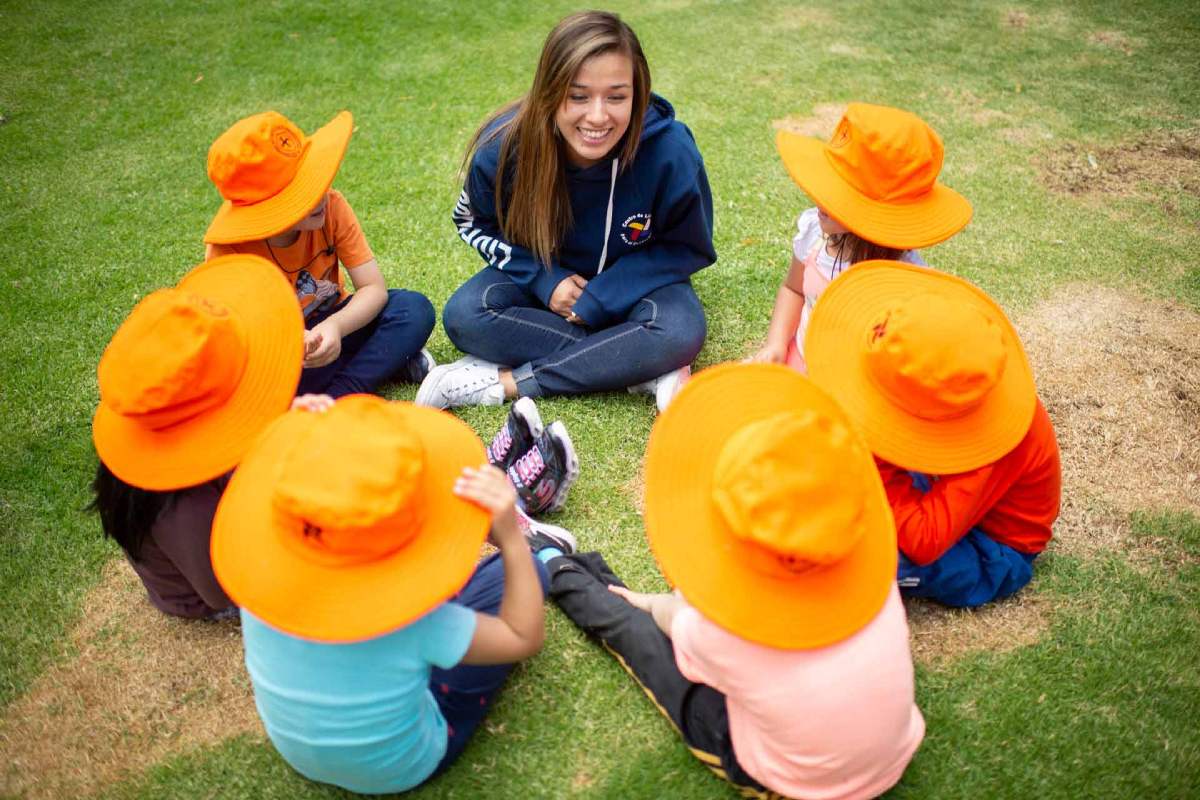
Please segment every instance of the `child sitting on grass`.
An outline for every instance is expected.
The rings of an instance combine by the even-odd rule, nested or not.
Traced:
[[[1062,499],[1060,458],[1053,425],[1037,396],[1033,376],[1018,335],[1000,307],[977,287],[955,276],[894,262],[869,262],[860,265],[829,287],[813,317],[808,339],[809,368],[812,380],[837,398],[860,429],[876,457],[896,523],[899,551],[898,582],[904,595],[930,598],[951,606],[972,607],[1013,594],[1032,579],[1034,560],[1049,542]]]
[[[414,291],[389,289],[352,209],[340,192],[329,188],[343,158],[353,127],[351,113],[343,111],[309,138],[283,115],[270,111],[240,120],[213,143],[208,155],[208,174],[225,201],[205,233],[208,258],[230,253],[250,253],[272,261],[292,283],[305,317],[305,367],[297,393],[324,393],[336,398],[347,394],[371,392],[391,377],[419,383],[435,363],[424,347],[434,325],[434,311],[428,299]],[[352,295],[346,291],[338,263],[345,267],[355,290]]]
[[[106,347],[97,371],[100,399],[91,428],[99,462],[93,487],[103,534],[117,542],[145,586],[150,602],[164,613],[187,618],[219,618],[237,613],[214,576],[209,553],[212,520],[229,475],[258,434],[293,403],[321,402],[315,397],[293,397],[301,369],[303,325],[288,284],[271,264],[255,256],[237,255],[218,258],[194,268],[175,286],[153,292],[137,304]]]
[[[212,551],[217,578],[241,609],[245,655],[258,709],[269,737],[283,758],[304,776],[361,793],[399,792],[413,787],[448,767],[462,752],[515,663],[535,654],[542,644],[545,570],[530,551],[550,544],[570,550],[573,539],[564,531],[517,519],[514,490],[502,471],[486,464],[483,445],[467,424],[439,411],[362,395],[341,399],[325,412],[293,411],[279,418],[258,440],[231,480],[214,521]],[[500,551],[476,563],[490,524],[490,540]]]
[[[766,342],[750,361],[784,364],[805,372],[804,341],[812,309],[824,288],[850,266],[868,259],[895,259],[919,265],[924,264],[916,248],[931,246],[950,237],[966,225],[972,213],[969,201],[936,180],[942,166],[943,150],[941,138],[923,121],[905,110],[851,102],[828,144],[781,130],[776,137],[777,148],[792,178],[817,205],[800,214],[788,273],[777,294]]]
[[[924,719],[914,703],[914,678],[905,613],[895,583],[895,534],[885,495],[869,451],[837,404],[797,372],[773,365],[727,365],[703,371],[685,387],[654,425],[646,458],[646,531],[654,554],[674,594],[644,594],[627,590],[598,553],[575,554],[566,548],[540,550],[551,574],[551,596],[571,620],[606,646],[668,717],[697,758],[748,796],[867,798],[881,794],[898,781],[924,736]]]

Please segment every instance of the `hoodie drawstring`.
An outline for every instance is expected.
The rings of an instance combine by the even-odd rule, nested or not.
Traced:
[[[597,269],[597,275],[604,270],[606,260],[609,237],[611,232],[611,228],[613,211],[613,200],[618,172],[619,159],[614,158],[612,162],[611,178],[610,183],[610,190],[606,215],[606,223],[602,250]]]

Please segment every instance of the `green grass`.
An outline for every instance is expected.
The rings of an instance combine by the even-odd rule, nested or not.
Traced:
[[[84,510],[93,460],[88,428],[97,397],[94,366],[113,331],[140,296],[179,277],[202,257],[200,239],[218,200],[204,173],[204,155],[213,138],[240,116],[275,107],[310,131],[347,107],[358,127],[336,184],[353,204],[391,284],[425,291],[437,308],[480,265],[449,222],[463,145],[488,110],[526,89],[543,37],[570,4],[235,3],[7,2],[0,3],[0,235],[8,245],[0,276],[8,301],[0,305],[0,416],[0,705],[12,702],[63,649],[64,636],[103,563],[115,554]],[[824,103],[858,99],[904,106],[929,120],[946,139],[945,179],[974,202],[975,219],[964,233],[925,254],[930,263],[971,278],[1015,310],[1071,280],[1124,286],[1200,306],[1200,200],[1148,185],[1131,198],[1075,199],[1047,192],[1038,172],[1043,156],[1068,142],[1094,148],[1134,140],[1151,130],[1195,128],[1200,107],[1200,19],[1187,3],[853,1],[810,7],[781,2],[649,2],[613,4],[641,35],[659,90],[693,129],[707,164],[716,202],[718,263],[696,279],[711,329],[702,364],[740,357],[763,332],[785,266],[794,216],[808,204],[777,161],[770,122]],[[1040,645],[919,674],[919,700],[929,719],[929,737],[896,793],[900,795],[1189,796],[1197,793],[1196,520],[1139,515],[1137,528],[1162,543],[1163,569],[1146,574],[1116,553],[1094,564],[1047,559],[1034,590],[1062,599],[1052,630]],[[553,612],[547,649],[518,673],[484,733],[452,772],[421,792],[429,796],[558,796],[574,788],[589,796],[723,796],[727,791],[690,757],[620,669]],[[628,487],[654,417],[647,399],[608,395],[543,403],[543,416],[565,420],[583,454],[585,474],[563,520],[638,587],[660,586]],[[239,739],[163,766],[113,791],[131,796],[321,796],[335,793],[296,778],[262,741]],[[462,415],[486,435],[500,422],[502,411],[481,408]],[[1088,40],[1096,31],[1120,31],[1134,53]],[[454,354],[440,329],[431,344],[440,359]],[[1005,24],[1012,8],[1029,13],[1024,28]]]

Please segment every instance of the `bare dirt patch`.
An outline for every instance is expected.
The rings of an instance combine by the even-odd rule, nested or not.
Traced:
[[[1088,147],[1069,143],[1043,157],[1039,166],[1044,183],[1054,191],[1077,196],[1136,196],[1148,193],[1186,193],[1200,197],[1200,126],[1191,129],[1149,132],[1134,140],[1109,146]]]
[[[1003,14],[1003,25],[1008,28],[1017,29],[1024,29],[1028,27],[1030,20],[1030,14],[1024,10],[1016,9],[1008,9]]]
[[[167,757],[247,732],[262,733],[243,666],[240,633],[235,624],[188,621],[166,617],[150,605],[139,580],[123,560],[116,560],[107,567],[102,580],[84,602],[82,620],[70,638],[75,655],[45,672],[25,695],[10,705],[0,723],[0,795],[36,798],[80,797],[92,793]]]
[[[814,106],[810,116],[794,115],[772,121],[773,130],[784,130],[801,135],[827,139],[831,136],[846,109],[846,104],[823,103]]]
[[[1016,320],[1038,380],[1039,393],[1054,421],[1062,455],[1064,505],[1053,545],[1063,551],[1084,554],[1130,545],[1126,520],[1132,511],[1174,509],[1200,513],[1200,315],[1177,303],[1151,300],[1112,288],[1078,285],[1065,287]]]
[[[1139,44],[1122,32],[1110,30],[1091,32],[1087,38],[1087,43],[1120,52],[1126,56],[1131,56]]]
[[[1000,653],[1037,643],[1048,628],[1051,601],[1042,595],[1027,590],[1005,600],[976,609],[955,609],[919,599],[905,600],[910,629],[910,641],[914,659],[919,663],[935,668],[953,663],[968,654],[982,651]]]

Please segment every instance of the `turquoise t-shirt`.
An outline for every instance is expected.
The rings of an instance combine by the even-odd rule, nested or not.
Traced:
[[[300,639],[270,627],[243,609],[241,613],[246,665],[253,685],[256,705],[270,739],[286,762],[306,777],[361,793],[399,792],[418,785],[431,774],[445,753],[448,727],[429,689],[432,665],[447,669],[461,662],[475,632],[475,611],[454,603],[445,603],[416,621],[396,631],[362,642],[343,644],[321,643]]]

